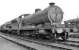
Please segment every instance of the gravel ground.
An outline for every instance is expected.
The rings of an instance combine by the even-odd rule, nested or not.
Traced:
[[[20,46],[7,40],[5,40],[5,39],[0,37],[0,50],[29,50],[27,48]]]

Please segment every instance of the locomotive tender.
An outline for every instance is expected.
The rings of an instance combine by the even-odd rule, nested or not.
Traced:
[[[19,16],[18,20],[16,19],[15,19],[9,22],[11,23],[7,24],[6,24],[2,26],[2,29],[6,31],[4,32],[7,32],[11,34],[12,32],[12,34],[16,34],[17,35],[18,34],[24,36],[28,36],[40,38],[44,38],[45,36],[45,38],[54,39],[58,39],[60,36],[63,40],[67,40],[68,38],[68,32],[65,28],[65,25],[64,27],[60,26],[62,27],[59,26],[64,24],[61,24],[61,22],[63,18],[63,12],[61,8],[55,5],[55,3],[49,3],[49,6],[45,9],[43,11],[39,9],[36,9],[34,14],[24,14]],[[19,33],[17,32],[20,31]],[[23,17],[25,18],[22,18]]]

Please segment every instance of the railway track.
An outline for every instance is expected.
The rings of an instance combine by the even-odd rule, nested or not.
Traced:
[[[18,36],[18,40],[19,39],[33,43],[40,45],[45,46],[49,48],[56,48],[60,50],[79,50],[79,41],[75,41],[69,40],[65,41],[59,40],[56,41],[50,40],[36,39],[30,38]],[[15,37],[17,37],[16,35]],[[13,35],[12,34],[12,36],[13,36]]]
[[[41,50],[42,48],[41,47],[45,47],[45,48],[43,48],[44,49],[46,50],[45,48],[47,48],[47,50],[71,50],[66,48],[58,47],[57,46],[51,46],[51,45],[48,45],[41,42],[41,43],[37,41],[34,41],[34,40],[29,40],[28,38],[27,40],[22,39],[22,37],[20,39],[27,42],[33,43],[33,46],[36,45],[37,46],[38,45],[39,46],[39,49],[36,48],[34,49]],[[7,37],[3,35],[4,37]],[[19,38],[17,38],[19,40]],[[11,38],[10,38],[11,41]],[[31,46],[28,46],[31,47]],[[10,37],[10,36],[9,36]],[[12,36],[11,37],[12,37]],[[8,39],[9,39],[9,38]],[[15,40],[14,40],[15,41]],[[24,43],[25,44],[25,43]],[[30,44],[29,44],[30,45]],[[34,47],[33,47],[34,48]]]
[[[30,39],[28,38],[19,37],[19,39],[31,42],[31,43],[35,43],[40,45],[52,48],[57,48],[59,50],[72,50],[70,49],[61,47],[53,45],[46,44],[49,42],[40,41],[36,39],[32,39],[28,40]]]
[[[61,44],[72,46],[75,47],[78,47],[79,49],[79,43],[76,41],[66,41],[61,43],[59,42]]]
[[[31,39],[33,40],[29,40],[32,41],[36,43],[37,43],[48,46],[52,47],[56,47],[60,48],[64,50],[79,50],[79,42],[78,44],[79,41],[71,41],[69,40],[61,42],[57,41],[54,42],[49,40],[50,41],[46,40],[45,41],[43,40],[35,40]],[[28,39],[24,39],[22,40],[26,40]]]

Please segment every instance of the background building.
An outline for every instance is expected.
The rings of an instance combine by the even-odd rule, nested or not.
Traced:
[[[73,19],[65,21],[64,22],[66,27],[70,28],[70,31],[73,32],[79,32],[79,18],[75,18],[77,19]]]

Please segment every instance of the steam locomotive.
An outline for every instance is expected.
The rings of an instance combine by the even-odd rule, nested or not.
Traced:
[[[61,22],[63,18],[63,12],[61,8],[55,5],[55,3],[49,3],[49,5],[46,9],[42,10],[40,9],[36,9],[34,14],[23,14],[21,15],[17,18],[9,22],[8,23],[1,26],[1,31],[3,32],[7,32],[11,34],[14,34],[22,36],[29,36],[39,38],[43,38],[54,39],[52,38],[56,39],[61,38],[63,40],[67,40],[68,38],[68,33],[69,33],[65,27],[65,25],[63,24],[61,24]]]

